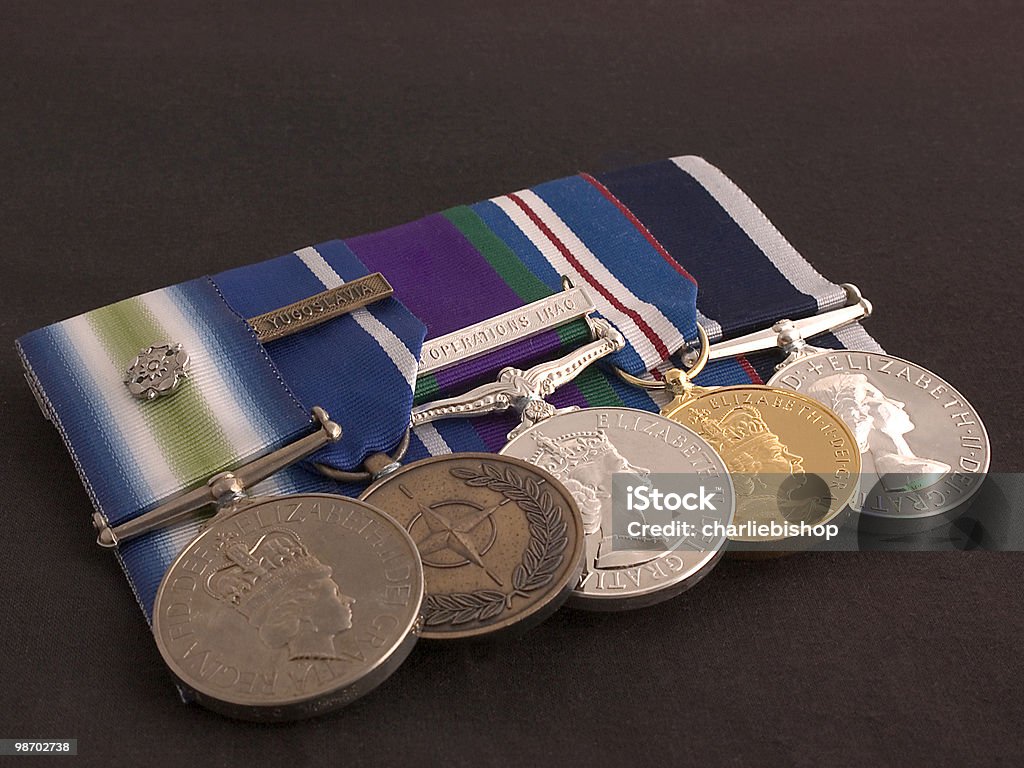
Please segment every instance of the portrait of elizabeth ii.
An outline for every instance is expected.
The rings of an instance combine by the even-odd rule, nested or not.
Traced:
[[[613,548],[616,534],[613,528],[612,511],[612,479],[615,474],[625,475],[638,484],[650,486],[648,469],[634,465],[617,449],[604,429],[571,433],[552,438],[539,433],[532,435],[538,449],[530,461],[557,477],[572,495],[580,508],[585,535],[585,570],[634,567],[654,559],[666,547],[662,540],[642,541],[636,538],[623,539]],[[647,522],[638,511],[634,517],[639,523]],[[627,521],[619,521],[618,530],[625,531]]]
[[[758,408],[752,405],[744,404],[732,408],[719,418],[712,418],[709,410],[695,410],[688,423],[719,453],[729,470],[738,497],[734,521],[738,525],[750,521],[758,523],[784,522],[813,524],[828,513],[832,499],[820,482],[808,483],[802,457],[792,452],[771,429]]]
[[[863,485],[866,492],[877,481],[887,492],[901,492],[921,489],[937,482],[952,469],[950,465],[934,459],[920,456],[911,448],[905,436],[915,428],[904,403],[889,397],[867,379],[867,375],[856,373],[835,373],[812,383],[806,390],[807,394],[831,407],[854,431],[862,456],[862,475],[870,480]]]
[[[209,594],[243,616],[269,650],[286,650],[289,660],[341,659],[345,655],[338,636],[352,627],[352,610],[355,600],[341,592],[332,577],[332,569],[320,562],[291,530],[277,529],[260,535],[248,545],[238,536],[222,540],[218,549],[226,562],[206,579],[205,588]]]

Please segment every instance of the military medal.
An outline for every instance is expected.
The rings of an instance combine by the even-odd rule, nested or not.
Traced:
[[[781,320],[770,329],[711,346],[711,360],[758,350],[778,348],[786,355],[767,385],[790,390],[825,404],[844,420],[853,431],[862,460],[860,492],[853,502],[861,514],[860,525],[902,532],[932,528],[960,512],[981,486],[990,463],[990,442],[979,414],[960,392],[936,374],[912,362],[876,351],[822,349],[808,344],[804,339],[871,315],[872,306],[853,285],[844,285],[851,302],[847,307],[797,321]]]
[[[340,496],[306,494],[258,501],[213,522],[178,556],[161,585],[154,608],[153,630],[162,656],[182,685],[203,705],[231,716],[261,720],[291,719],[323,713],[348,703],[377,686],[399,666],[415,643],[423,583],[415,546],[400,525],[372,506]]]
[[[389,511],[418,547],[425,571],[426,590],[421,637],[432,639],[474,638],[531,626],[551,614],[567,599],[579,577],[583,562],[583,526],[574,497],[553,476],[524,461],[486,453],[460,453],[425,459],[391,472],[367,488],[360,498]]]
[[[640,387],[671,390],[675,398],[662,408],[661,414],[693,430],[715,448],[727,465],[738,494],[732,541],[755,543],[776,542],[802,535],[834,520],[844,511],[857,492],[861,457],[852,431],[832,410],[809,397],[776,387],[755,384],[717,387],[698,387],[690,381],[701,371],[709,356],[707,335],[699,325],[703,353],[690,370],[671,369],[663,382],[640,379],[618,371],[624,379]]]
[[[178,555],[161,582],[153,607],[153,630],[160,652],[183,688],[200,703],[229,716],[257,720],[285,720],[320,714],[353,701],[385,680],[409,653],[417,638],[423,592],[423,572],[416,546],[406,529],[373,505],[345,497],[326,494],[296,494],[277,497],[247,498],[245,488],[340,438],[340,428],[319,408],[313,410],[321,430],[232,472],[216,475],[208,484],[116,528],[101,527],[100,542],[109,547],[192,514],[206,504],[215,503],[218,510],[195,539]]]
[[[797,336],[785,350],[790,353],[767,383],[797,392],[824,403],[837,412],[853,430],[862,459],[864,482],[858,504],[864,522],[886,528],[923,530],[938,525],[959,512],[980,487],[990,464],[990,441],[978,412],[958,390],[933,372],[907,360],[879,352],[821,349],[808,345]]]
[[[573,606],[597,610],[618,610],[643,607],[669,599],[694,585],[711,570],[723,553],[725,540],[721,532],[731,523],[735,504],[733,487],[725,463],[708,442],[684,427],[656,414],[631,408],[595,407],[563,412],[538,422],[516,436],[502,449],[501,454],[521,458],[549,471],[567,486],[580,505],[587,540],[586,569],[572,596]],[[613,478],[617,476],[625,482],[648,486],[653,475],[684,475],[706,478],[714,488],[718,502],[714,509],[692,516],[693,533],[646,548],[632,546],[630,540],[615,540],[623,526],[614,524],[614,516],[624,510],[613,510]]]
[[[810,353],[784,364],[768,383],[804,394],[833,408],[853,429],[863,462],[864,492],[860,500],[861,513],[882,520],[927,523],[943,521],[947,513],[959,508],[979,489],[990,462],[990,442],[979,414],[960,392],[934,373],[910,361],[876,352],[845,350],[805,350]]]
[[[501,370],[497,383],[484,385],[457,397],[448,398],[413,408],[414,426],[441,418],[471,416],[511,409],[519,414],[523,422],[511,431],[499,455],[518,458],[542,468],[566,486],[579,508],[586,541],[583,571],[570,597],[570,606],[599,610],[618,610],[651,605],[679,594],[706,575],[724,552],[726,528],[732,520],[736,500],[726,465],[708,442],[689,429],[660,415],[632,408],[606,407],[557,409],[543,399],[595,361],[622,347],[623,337],[605,320],[588,318],[595,340],[562,358],[522,371],[511,367]],[[651,476],[659,474],[699,477],[715,487],[716,509],[690,515],[693,533],[663,541],[654,548],[640,546],[616,532],[613,519],[613,476],[649,487]]]

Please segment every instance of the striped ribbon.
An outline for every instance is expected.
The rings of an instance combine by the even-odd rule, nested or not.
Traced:
[[[66,444],[97,510],[111,525],[132,518],[228,469],[274,450],[310,432],[312,405],[322,405],[343,426],[344,439],[317,454],[317,459],[348,469],[357,466],[368,452],[391,448],[403,435],[409,419],[418,356],[425,329],[397,300],[385,300],[263,347],[242,317],[255,316],[369,273],[340,240],[305,248],[286,256],[125,300],[28,334],[18,342],[25,366]],[[141,607],[149,618],[156,590],[168,566],[198,530],[196,521],[189,521],[127,541],[117,554]],[[168,342],[181,343],[191,358],[190,376],[172,396],[144,403],[132,397],[121,380],[125,369],[141,348]],[[317,473],[293,466],[250,489],[253,496],[296,492],[338,492],[338,486]]]
[[[559,290],[561,274],[589,289],[602,314],[621,330],[630,344],[610,361],[633,373],[664,369],[668,357],[695,335],[694,321],[698,318],[714,341],[765,327],[780,319],[804,317],[845,304],[845,291],[816,272],[743,192],[720,171],[698,157],[681,157],[616,172],[571,176],[347,242],[367,266],[392,276],[398,297],[427,325],[429,339]],[[508,364],[525,365],[580,345],[587,335],[585,324],[578,323],[417,381],[416,400],[422,401],[461,391]],[[416,428],[409,459],[463,450],[499,451],[515,418],[497,414],[468,421],[448,420]],[[658,411],[664,398],[625,385],[605,368],[591,368],[550,398],[558,407],[615,405]],[[711,363],[697,380],[704,385],[764,382],[779,359],[775,352]],[[820,346],[880,349],[859,325],[814,339]],[[693,306],[693,284],[699,285],[696,318]]]
[[[318,452],[313,459],[346,471],[357,468],[368,453],[391,450],[407,429],[412,404],[418,358],[426,330],[423,324],[396,299],[387,299],[266,345],[266,349],[281,375],[307,410],[319,404],[343,429],[343,439]],[[213,275],[213,279],[232,308],[247,318],[262,314],[365,275],[371,272],[344,242],[337,240],[307,247],[281,257]]]
[[[112,524],[120,523],[206,481],[212,474],[270,451],[309,431],[310,416],[285,385],[248,325],[230,309],[209,279],[200,279],[128,299],[27,334],[17,342],[24,363],[65,441],[97,510]],[[122,382],[124,372],[141,348],[165,342],[180,342],[191,356],[190,376],[176,394],[146,403],[133,398]]]
[[[436,374],[414,378],[422,338],[442,335],[559,291],[563,274],[588,290],[602,315],[617,326],[629,343],[611,362],[634,374],[663,370],[701,321],[714,341],[758,329],[786,316],[794,319],[842,305],[844,290],[817,273],[727,176],[698,157],[681,157],[617,172],[569,177],[432,216],[381,232],[305,248],[285,256],[141,296],[29,334],[18,343],[29,373],[55,419],[97,509],[116,524],[224,468],[273,449],[308,430],[308,408],[322,404],[343,426],[346,438],[315,457],[345,470],[358,465],[367,452],[390,449],[403,433],[412,403],[464,390],[510,364],[525,367],[580,345],[589,333],[581,320]],[[241,318],[261,314],[370,272],[382,271],[395,288],[395,297],[261,348]],[[164,340],[181,342],[193,357],[193,374],[185,389],[171,398],[142,405],[130,398],[119,377],[139,348]],[[198,529],[194,520],[123,544],[118,555],[147,617],[163,572]],[[406,461],[453,451],[499,451],[515,417],[497,415],[473,420],[449,420],[416,428]],[[624,384],[605,368],[592,367],[550,398],[558,406],[623,406],[657,411],[664,399]],[[770,352],[711,363],[697,380],[705,385],[761,382],[770,376],[779,354]],[[356,495],[362,488],[336,484],[303,466],[294,466],[259,485],[253,493],[328,492]],[[814,339],[818,346],[880,350],[859,325]]]

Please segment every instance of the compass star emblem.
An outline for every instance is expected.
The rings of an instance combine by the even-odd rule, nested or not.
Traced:
[[[408,526],[425,564],[437,567],[452,567],[470,562],[481,568],[500,587],[504,583],[487,567],[482,557],[494,542],[494,530],[491,516],[506,500],[489,507],[482,508],[467,502],[445,502],[431,506],[413,498],[411,493],[405,494],[416,502],[419,514]],[[431,561],[430,554],[450,553],[462,559],[462,562]],[[421,520],[426,525],[422,533],[413,531]],[[482,529],[485,523],[491,523],[490,536]]]

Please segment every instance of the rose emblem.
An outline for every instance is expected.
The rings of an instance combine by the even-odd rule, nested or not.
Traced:
[[[188,354],[183,349],[181,344],[163,344],[148,347],[140,352],[125,372],[124,382],[131,394],[138,399],[149,400],[174,392],[187,376],[190,359]]]
[[[555,413],[555,409],[552,405],[540,398],[530,397],[522,414],[524,421],[529,422],[536,422],[551,416]]]

